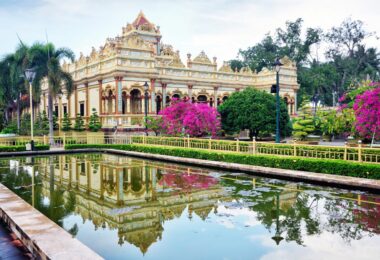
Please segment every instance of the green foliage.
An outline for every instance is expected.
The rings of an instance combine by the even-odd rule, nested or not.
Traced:
[[[45,111],[42,111],[44,112],[38,114],[36,118],[34,127],[35,131],[35,135],[47,135],[49,131],[49,125],[47,116]]]
[[[99,131],[101,128],[102,127],[101,124],[100,120],[95,108],[93,108],[92,111],[92,115],[90,117],[88,127],[90,131],[95,132]]]
[[[222,118],[222,128],[228,133],[234,133],[246,129],[250,129],[250,135],[256,137],[262,134],[269,134],[275,132],[276,122],[276,101],[275,96],[272,95],[263,91],[256,90],[252,88],[247,88],[245,90],[233,93],[218,109]],[[285,102],[281,98],[280,111],[280,128],[282,137],[287,136],[290,132],[289,117]]]
[[[24,145],[19,145],[15,146],[0,146],[0,153],[5,152],[13,152],[26,151],[26,146]],[[49,150],[50,148],[50,146],[48,145],[35,145],[35,150],[39,150],[40,151],[45,150]]]
[[[16,120],[13,120],[11,121],[2,129],[1,134],[16,134],[18,133],[17,124]]]
[[[74,130],[77,131],[84,131],[85,129],[83,117],[78,113],[76,118],[75,119]]]
[[[57,116],[53,113],[53,129],[55,130],[59,130],[59,127],[58,120]]]
[[[337,160],[313,159],[297,157],[289,157],[262,155],[253,155],[224,152],[216,152],[194,149],[166,147],[159,147],[140,145],[66,145],[64,149],[79,149],[88,148],[105,149],[109,148],[123,150],[133,151],[157,154],[190,158],[236,163],[276,168],[314,172],[339,175],[375,179],[380,179],[380,165],[367,163],[358,163],[349,161]]]
[[[335,110],[331,110],[327,111],[318,111],[317,114],[318,122],[317,126],[320,130],[323,135],[334,135],[338,133],[339,127],[339,123],[337,119],[336,121],[337,115],[337,111]]]
[[[304,105],[299,112],[298,116],[294,119],[293,124],[293,135],[296,139],[301,140],[305,140],[308,135],[314,133],[315,129],[315,123],[313,115],[311,113],[311,107],[307,105]]]
[[[71,120],[70,120],[68,115],[69,114],[65,113],[62,121],[62,126],[61,130],[64,131],[70,131],[71,129]]]
[[[152,131],[154,132],[156,136],[161,133],[162,129],[162,117],[152,117],[148,116],[146,119],[146,123],[145,121],[144,123],[148,130]]]

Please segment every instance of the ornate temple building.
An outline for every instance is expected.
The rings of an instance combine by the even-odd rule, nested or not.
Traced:
[[[163,44],[159,26],[152,24],[141,11],[133,23],[122,28],[122,34],[113,38],[108,38],[103,46],[98,49],[93,47],[91,53],[87,56],[81,53],[79,59],[70,64],[63,64],[65,70],[71,73],[75,82],[75,91],[68,99],[65,93],[55,99],[55,112],[60,120],[66,112],[72,120],[80,113],[87,121],[94,108],[101,117],[103,128],[133,129],[142,125],[145,109],[145,92],[144,85],[148,84],[147,95],[147,106],[149,116],[155,116],[162,109],[169,105],[172,98],[177,98],[195,102],[205,103],[217,108],[230,94],[250,86],[269,92],[276,79],[275,71],[265,68],[258,73],[245,66],[239,71],[233,71],[226,61],[219,67],[215,56],[211,60],[204,51],[194,57],[189,53],[186,61],[182,61],[179,53],[171,45]],[[288,105],[289,114],[294,114],[296,110],[296,93],[298,89],[296,65],[285,56],[281,61],[284,65],[280,72],[280,95],[284,97]],[[42,95],[39,110],[47,110],[47,86],[43,86]]]

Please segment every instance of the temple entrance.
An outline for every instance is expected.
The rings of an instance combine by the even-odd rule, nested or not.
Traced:
[[[135,89],[130,92],[130,103],[131,113],[134,114],[138,114],[142,113],[142,105],[141,98],[142,98],[140,90],[136,89]]]

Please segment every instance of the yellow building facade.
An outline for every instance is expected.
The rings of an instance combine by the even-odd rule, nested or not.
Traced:
[[[63,93],[62,97],[56,97],[54,110],[60,120],[66,112],[73,121],[77,114],[81,114],[87,122],[94,108],[99,115],[104,129],[116,128],[123,130],[141,128],[145,111],[145,96],[144,83],[148,83],[148,116],[156,116],[159,111],[168,106],[173,98],[205,103],[216,108],[232,93],[250,86],[269,92],[276,79],[276,72],[265,68],[258,73],[252,71],[247,66],[238,71],[232,71],[227,61],[218,66],[216,57],[210,59],[203,51],[193,58],[191,54],[187,54],[187,60],[183,63],[179,53],[171,45],[163,44],[160,28],[151,23],[141,11],[134,22],[123,27],[121,36],[107,39],[105,44],[98,49],[93,48],[90,54],[86,56],[81,53],[79,58],[73,63],[63,65],[64,69],[72,74],[75,84],[75,92],[69,97]],[[296,65],[285,56],[281,61],[284,65],[280,72],[280,95],[284,97],[288,105],[288,112],[293,115],[296,111],[296,94],[298,89]],[[47,110],[47,85],[42,87],[42,94],[39,111]]]

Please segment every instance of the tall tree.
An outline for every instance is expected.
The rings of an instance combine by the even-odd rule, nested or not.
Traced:
[[[70,74],[61,68],[61,61],[65,58],[67,58],[74,62],[74,54],[69,48],[57,48],[51,43],[44,44],[36,43],[30,49],[30,56],[31,64],[37,69],[36,78],[34,82],[35,86],[41,86],[46,79],[48,87],[48,107],[49,129],[49,136],[50,144],[54,144],[53,134],[54,136],[53,104],[53,100],[64,88],[66,91],[68,96],[70,96],[73,90],[73,80]]]
[[[340,26],[336,27],[332,27],[330,31],[326,35],[327,41],[330,45],[326,53],[326,58],[335,66],[338,73],[339,79],[337,83],[337,91],[341,96],[351,85],[358,85],[361,81],[369,76],[374,80],[380,71],[380,55],[375,48],[366,48],[364,41],[368,38],[376,35],[372,32],[366,31],[362,21],[349,18],[342,22]]]
[[[14,100],[16,100],[17,114],[17,129],[20,130],[21,120],[21,109],[20,105],[21,101],[21,95],[27,93],[26,83],[23,74],[29,63],[28,56],[28,52],[29,48],[24,44],[21,41],[14,53],[6,55],[2,61],[1,66],[1,76],[2,92],[2,97],[4,102],[6,106],[13,103]]]
[[[261,134],[269,134],[275,132],[276,120],[276,101],[274,96],[268,93],[251,88],[248,88],[242,91],[233,93],[218,109],[222,118],[222,128],[228,133],[235,133],[248,128],[250,131],[250,137],[257,137]],[[286,106],[284,101],[282,99],[280,109],[280,123],[281,135],[284,137],[290,133],[289,124],[289,117]]]

